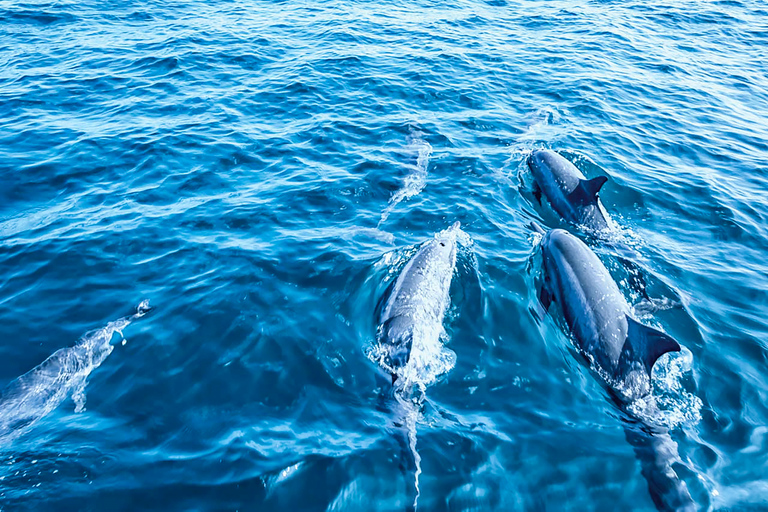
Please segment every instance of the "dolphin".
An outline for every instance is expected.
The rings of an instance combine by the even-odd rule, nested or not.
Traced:
[[[451,227],[436,234],[434,238],[424,243],[406,264],[384,297],[385,301],[380,309],[378,334],[379,345],[382,352],[381,363],[391,375],[393,385],[411,360],[415,339],[418,344],[426,341],[418,338],[439,336],[446,308],[449,301],[449,290],[456,263],[457,237],[461,222],[455,222]]]
[[[686,484],[675,473],[673,464],[680,462],[677,447],[665,428],[649,424],[631,414],[628,405],[651,394],[651,376],[654,363],[664,353],[682,350],[678,342],[663,332],[642,324],[633,318],[628,304],[611,275],[595,253],[579,239],[562,229],[553,229],[546,233],[535,223],[531,226],[543,236],[540,245],[543,258],[543,282],[539,290],[539,301],[546,310],[553,301],[559,304],[568,327],[581,351],[592,361],[617,404],[628,417],[624,427],[626,436],[641,461],[642,472],[648,482],[651,496],[659,510],[692,511],[696,509]]]
[[[8,384],[0,393],[0,444],[12,441],[61,404],[70,394],[76,402],[76,412],[83,410],[84,400],[83,392],[89,375],[102,363],[113,350],[114,334],[119,333],[122,337],[122,331],[134,320],[143,316],[152,309],[148,300],[144,300],[138,306],[135,313],[109,323],[105,327],[85,334],[78,343],[73,346],[59,349],[37,366]]]
[[[605,176],[587,179],[576,166],[559,154],[551,150],[543,149],[532,152],[527,161],[534,179],[534,195],[538,202],[542,205],[542,196],[546,197],[555,212],[566,221],[583,226],[595,232],[611,228],[611,220],[598,197],[598,193],[607,180]]]
[[[396,415],[395,426],[399,427],[396,436],[402,455],[402,469],[413,476],[413,502],[405,507],[407,511],[416,511],[419,495],[420,457],[416,448],[416,426],[426,385],[449,367],[445,362],[455,357],[452,352],[443,348],[440,339],[444,315],[449,302],[449,291],[456,263],[457,241],[460,223],[456,221],[451,227],[436,234],[434,238],[424,243],[409,260],[383,296],[379,306],[378,323],[378,363],[390,375]],[[412,398],[413,384],[419,385],[417,396]]]

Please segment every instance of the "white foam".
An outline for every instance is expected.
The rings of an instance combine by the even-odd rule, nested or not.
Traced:
[[[430,157],[433,149],[429,143],[421,138],[421,134],[415,131],[410,138],[410,147],[414,149],[417,153],[417,159],[416,163],[412,168],[412,172],[405,177],[402,187],[392,195],[387,206],[383,212],[377,227],[381,226],[400,202],[411,198],[417,195],[425,188],[427,181],[427,174]]]
[[[686,389],[685,383],[686,377],[692,370],[693,355],[687,348],[683,347],[681,352],[662,356],[655,364],[652,378],[653,394],[634,401],[630,406],[630,411],[641,419],[653,424],[661,425],[671,429],[683,425],[694,425],[701,421],[701,411],[703,404],[700,398]]]

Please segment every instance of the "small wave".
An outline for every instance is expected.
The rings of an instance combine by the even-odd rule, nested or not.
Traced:
[[[421,192],[426,186],[429,162],[433,147],[428,142],[421,138],[421,132],[414,132],[410,137],[410,147],[417,152],[417,160],[410,174],[404,180],[403,185],[390,199],[388,205],[383,212],[377,227],[381,226],[400,202],[412,198]]]
[[[630,412],[646,422],[666,427],[672,429],[682,425],[695,425],[702,419],[701,412],[703,404],[700,398],[686,389],[693,363],[693,355],[686,347],[680,353],[661,357],[654,366],[652,383],[653,387],[653,394],[646,396],[631,403],[629,407]]]
[[[136,314],[113,321],[102,328],[87,334],[74,346],[58,350],[39,365],[10,383],[0,395],[0,442],[7,443],[21,435],[57,407],[71,394],[75,404],[75,412],[83,412],[85,408],[85,388],[88,376],[100,365],[113,350],[112,338],[116,333],[122,337],[122,332],[134,319],[142,317],[150,310],[149,301],[145,300],[138,305]]]
[[[543,141],[551,142],[555,138],[563,135],[562,128],[557,126],[562,123],[564,117],[566,117],[570,114],[567,110],[559,108],[554,105],[549,105],[530,113],[527,117],[527,125],[525,131],[519,136],[516,144],[512,146],[512,151],[511,158],[518,161],[521,157],[524,162],[528,155],[536,148],[541,146]]]

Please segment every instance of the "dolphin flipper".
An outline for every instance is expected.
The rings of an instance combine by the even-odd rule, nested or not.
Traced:
[[[650,376],[653,366],[657,359],[667,352],[680,351],[681,347],[678,342],[668,335],[658,330],[640,323],[627,315],[628,329],[627,336],[619,363],[619,371],[623,372],[631,366],[634,361],[641,361]]]
[[[579,206],[590,204],[597,200],[597,195],[603,185],[607,182],[608,178],[604,176],[600,176],[595,178],[587,180],[580,180],[579,184],[568,196],[568,200],[573,204]]]

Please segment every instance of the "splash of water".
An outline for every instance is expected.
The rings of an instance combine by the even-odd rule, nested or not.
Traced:
[[[551,141],[555,138],[563,135],[563,128],[559,126],[570,114],[568,110],[554,105],[550,105],[539,109],[527,115],[527,119],[525,131],[519,136],[516,144],[512,146],[512,150],[510,160],[519,161],[522,157],[523,163],[533,149],[540,145],[542,141]]]
[[[58,350],[38,366],[8,384],[0,396],[0,443],[5,444],[26,432],[36,423],[56,408],[71,394],[75,404],[75,412],[83,412],[85,408],[85,388],[88,376],[102,363],[113,350],[112,338],[117,333],[122,339],[122,332],[134,319],[142,317],[150,310],[149,301],[145,300],[138,305],[136,313],[109,323],[103,328],[88,333],[74,346]]]
[[[392,195],[387,206],[383,212],[379,221],[377,228],[381,226],[400,202],[411,198],[418,194],[425,188],[427,179],[427,172],[429,161],[433,148],[428,142],[422,139],[420,133],[416,132],[411,136],[410,146],[417,152],[417,160],[410,174],[404,179],[402,187]]]
[[[672,429],[682,425],[696,425],[701,419],[702,400],[686,388],[693,365],[693,355],[687,348],[683,348],[681,352],[660,358],[654,366],[653,377],[653,394],[631,405],[642,419]],[[646,418],[642,415],[651,410],[651,416]]]
[[[414,461],[415,466],[414,477],[415,495],[413,505],[414,511],[417,507],[420,494],[419,479],[421,472],[421,458],[417,450],[416,443],[417,443],[416,432],[417,432],[416,427],[417,417],[415,414],[413,418],[407,418],[407,428],[409,444]]]
[[[410,399],[399,394],[396,397],[403,418],[401,418],[407,445],[408,454],[411,458],[413,463],[413,472],[414,496],[412,510],[417,510],[420,493],[419,479],[422,472],[421,467],[421,458],[417,450],[417,424],[421,415],[420,411],[420,407],[425,398],[425,394],[421,393]]]

